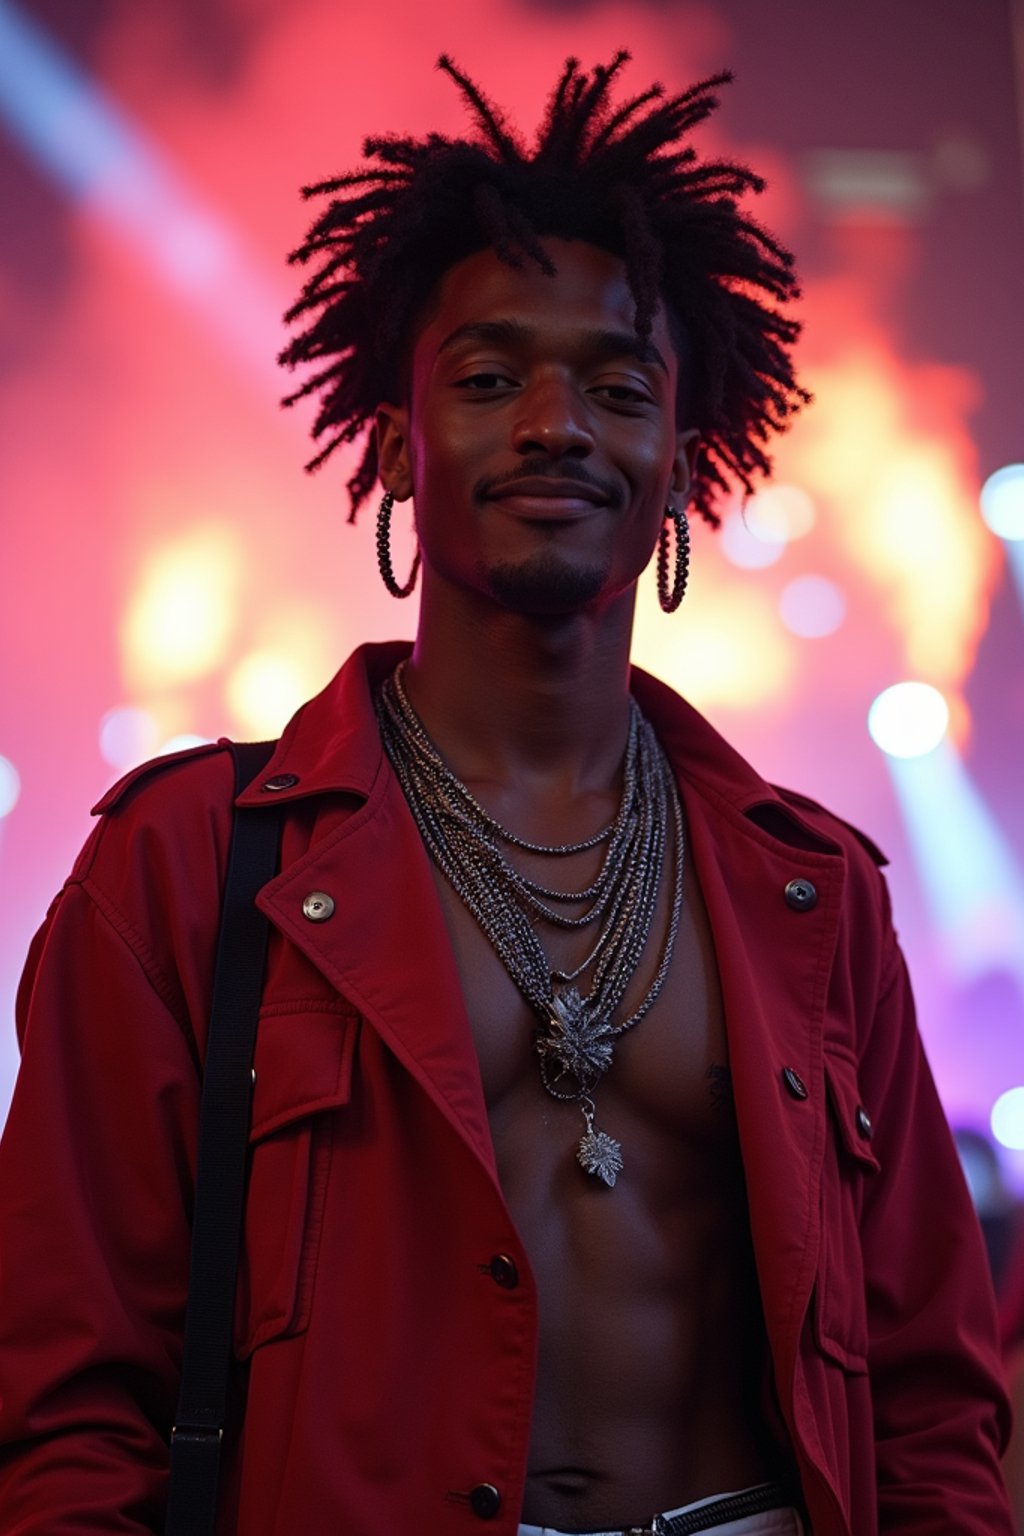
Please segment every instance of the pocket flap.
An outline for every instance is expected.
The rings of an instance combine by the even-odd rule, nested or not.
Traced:
[[[307,1004],[275,1005],[260,1015],[257,1032],[250,1140],[255,1143],[292,1122],[349,1101],[354,1055],[359,1016],[348,1003],[326,1004],[320,999]]]
[[[870,1114],[860,1095],[855,1058],[851,1054],[826,1046],[824,1061],[828,1093],[843,1150],[866,1172],[879,1172],[880,1165],[871,1148],[871,1125]]]

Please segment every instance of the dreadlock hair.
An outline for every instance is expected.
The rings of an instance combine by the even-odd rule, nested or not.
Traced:
[[[743,193],[763,191],[764,182],[746,167],[727,161],[701,161],[684,137],[718,106],[715,89],[732,78],[723,72],[669,98],[658,83],[613,108],[610,87],[630,55],[623,50],[588,74],[569,58],[551,96],[532,154],[478,87],[445,56],[438,61],[470,107],[474,130],[467,138],[384,136],[365,140],[363,168],[304,188],[303,197],[331,199],[289,261],[316,267],[285,319],[305,325],[279,356],[285,366],[313,364],[315,372],[283,404],[317,393],[321,404],[311,434],[326,441],[306,467],[312,471],[365,430],[381,400],[401,399],[403,366],[417,314],[444,273],[464,257],[488,247],[513,268],[533,260],[545,273],[555,272],[541,237],[580,238],[623,258],[635,307],[635,331],[646,341],[661,301],[683,359],[686,388],[680,424],[698,428],[702,445],[692,491],[694,509],[714,525],[717,494],[738,483],[746,493],[772,466],[764,445],[810,397],[794,379],[791,350],[801,327],[781,309],[798,294],[791,254],[738,206]],[[358,468],[348,483],[352,521],[377,480],[377,448],[372,432]]]

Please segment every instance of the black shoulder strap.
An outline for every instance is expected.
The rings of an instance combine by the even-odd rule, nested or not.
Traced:
[[[227,1396],[235,1290],[246,1176],[253,1059],[269,923],[254,903],[258,891],[277,872],[281,811],[269,806],[235,811],[217,954],[202,1093],[189,1284],[177,1422],[171,1435],[171,1473],[165,1536],[213,1536],[221,1445]],[[265,765],[277,743],[232,744],[236,771],[236,793],[240,793]]]

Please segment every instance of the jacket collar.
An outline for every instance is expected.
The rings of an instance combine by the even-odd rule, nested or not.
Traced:
[[[300,708],[287,725],[264,772],[235,801],[242,808],[286,801],[338,791],[367,799],[382,767],[383,754],[374,707],[374,692],[394,667],[411,653],[411,644],[405,641],[360,645],[322,692]],[[269,793],[264,787],[269,781],[291,778],[295,782]]]
[[[237,805],[250,807],[337,791],[367,799],[382,767],[383,751],[376,722],[374,695],[384,678],[412,651],[408,641],[360,645],[323,691],[305,704],[289,722],[263,774],[238,797]],[[819,825],[814,803],[786,794],[764,780],[734,748],[690,705],[665,684],[636,666],[631,671],[631,689],[679,775],[723,809],[741,814],[780,841],[814,851],[840,853],[840,844]],[[287,778],[294,782],[267,792],[266,783]]]
[[[739,815],[784,845],[810,852],[843,855],[843,845],[836,834],[836,818],[810,798],[778,787],[763,779],[696,709],[663,682],[634,666],[631,675],[631,688],[679,776],[723,812]],[[850,828],[880,866],[889,862],[871,841],[855,828]]]

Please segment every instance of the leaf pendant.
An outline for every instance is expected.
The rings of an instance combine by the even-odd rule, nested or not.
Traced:
[[[536,1040],[545,1086],[549,1086],[549,1077],[556,1082],[563,1076],[573,1077],[583,1087],[592,1087],[611,1064],[616,1030],[607,1020],[591,1016],[586,1001],[575,987],[569,986],[561,994],[552,996],[549,1018]]]
[[[581,1139],[577,1151],[577,1159],[586,1172],[601,1179],[610,1187],[614,1187],[617,1177],[623,1166],[621,1144],[605,1132],[588,1129]]]

